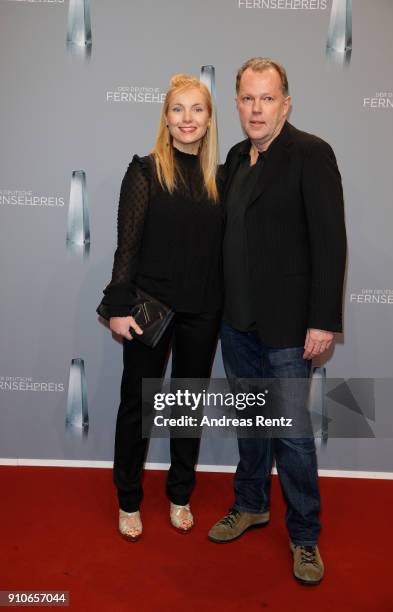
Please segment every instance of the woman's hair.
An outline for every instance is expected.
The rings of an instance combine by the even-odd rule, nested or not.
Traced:
[[[216,175],[218,160],[218,144],[216,119],[211,96],[208,89],[200,80],[195,77],[180,73],[174,75],[171,79],[170,84],[161,113],[159,127],[155,145],[152,152],[155,162],[157,177],[162,187],[167,189],[171,194],[178,185],[178,180],[182,178],[178,168],[175,169],[175,162],[171,136],[166,121],[166,117],[172,96],[193,88],[197,89],[204,95],[210,116],[210,124],[200,144],[199,153],[200,164],[205,188],[209,198],[214,201],[218,201],[218,192],[216,182]]]

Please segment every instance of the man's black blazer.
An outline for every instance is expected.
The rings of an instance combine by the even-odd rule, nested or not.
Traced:
[[[317,137],[299,130],[286,122],[278,136],[270,146],[257,184],[245,212],[246,238],[250,279],[251,300],[261,342],[272,347],[303,346],[308,327],[336,332],[342,332],[342,299],[346,254],[346,239],[342,185],[334,153],[330,145]],[[224,193],[224,200],[240,162],[240,153],[250,150],[250,140],[236,144],[229,152],[225,164],[226,183]]]

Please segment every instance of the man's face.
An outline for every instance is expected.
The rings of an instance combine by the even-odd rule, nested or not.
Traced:
[[[273,68],[268,68],[261,72],[257,72],[247,67],[240,80],[239,92],[236,98],[236,103],[242,128],[253,142],[262,150],[266,150],[274,138],[280,133],[290,108],[291,98],[283,95],[280,74]]]

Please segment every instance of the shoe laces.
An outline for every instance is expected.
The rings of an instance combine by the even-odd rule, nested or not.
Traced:
[[[223,525],[228,525],[231,529],[234,526],[240,513],[236,510],[235,509],[231,509],[223,519],[218,522]]]
[[[300,548],[301,555],[301,559],[300,560],[301,564],[309,564],[313,565],[318,566],[318,562],[316,556],[316,547],[314,546],[298,546],[295,548]]]

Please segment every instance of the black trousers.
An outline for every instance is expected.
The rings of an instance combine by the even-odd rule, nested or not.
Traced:
[[[115,441],[114,472],[114,481],[117,488],[120,508],[127,512],[133,512],[139,509],[143,494],[142,483],[142,474],[148,440],[142,437],[142,378],[159,378],[163,376],[169,349],[172,345],[172,378],[209,378],[217,339],[221,312],[205,314],[176,313],[168,329],[154,349],[147,347],[136,340],[123,340],[123,361],[124,367],[121,386],[121,400],[117,417]],[[188,504],[195,481],[195,465],[197,461],[200,440],[196,438],[171,438],[170,443],[171,464],[167,480],[167,495],[172,502],[179,505]]]

